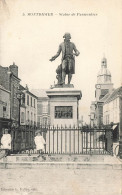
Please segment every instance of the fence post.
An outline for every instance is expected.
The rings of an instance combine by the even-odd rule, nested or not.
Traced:
[[[105,142],[105,147],[106,151],[113,155],[113,142],[112,129],[106,129],[105,136],[106,144]]]
[[[14,150],[14,129],[11,128],[11,140],[12,138],[11,147],[11,151],[13,154]]]
[[[31,136],[30,138],[31,134],[31,128],[30,126],[28,133],[28,139],[29,137],[28,142],[29,148],[29,152],[28,156],[31,156],[30,151],[31,142],[30,144],[31,141]]]
[[[60,128],[61,132],[61,155],[62,153],[62,124]]]
[[[57,126],[57,155],[58,153],[58,124]]]
[[[77,128],[78,130],[78,155],[79,153],[79,127]]]
[[[49,133],[49,155],[50,153],[50,128],[48,129]]]
[[[54,141],[54,136],[55,130],[53,125],[53,128],[51,128],[53,132],[53,155],[54,153],[54,144],[55,146]]]

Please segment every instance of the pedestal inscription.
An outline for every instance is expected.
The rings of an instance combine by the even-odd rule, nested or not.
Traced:
[[[73,110],[72,106],[55,106],[55,118],[60,119],[60,118],[65,119],[73,118]]]

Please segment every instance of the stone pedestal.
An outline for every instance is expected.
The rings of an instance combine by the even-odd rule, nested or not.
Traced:
[[[58,126],[56,125],[60,126],[58,127],[63,126],[64,128],[65,124],[68,128],[71,124],[71,126],[77,126],[78,122],[79,108],[79,100],[81,99],[82,95],[81,91],[76,89],[72,87],[65,87],[67,86],[60,88],[56,87],[48,90],[47,92],[46,90],[47,95],[49,98],[49,108],[50,122],[51,126]]]

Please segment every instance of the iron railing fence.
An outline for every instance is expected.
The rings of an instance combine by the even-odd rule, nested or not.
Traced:
[[[11,147],[11,152],[14,153],[21,153],[22,151],[31,150],[29,149],[34,149],[34,142],[35,132],[37,129],[36,127],[28,126],[20,126],[16,128],[15,127],[11,128],[11,136],[12,140]]]
[[[79,127],[70,128],[56,127],[41,127],[40,129],[45,140],[46,144],[44,153],[47,154],[99,154],[109,154],[113,155],[113,146],[112,133],[112,129],[83,129]],[[36,128],[24,127],[26,128],[12,129],[11,128],[12,142],[12,153],[35,154],[37,153],[36,147],[34,141],[35,134],[36,130]]]

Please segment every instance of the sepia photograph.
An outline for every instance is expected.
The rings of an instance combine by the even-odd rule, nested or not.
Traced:
[[[122,195],[122,88],[122,0],[101,0],[97,1],[91,0],[22,0],[0,0],[0,195]]]

